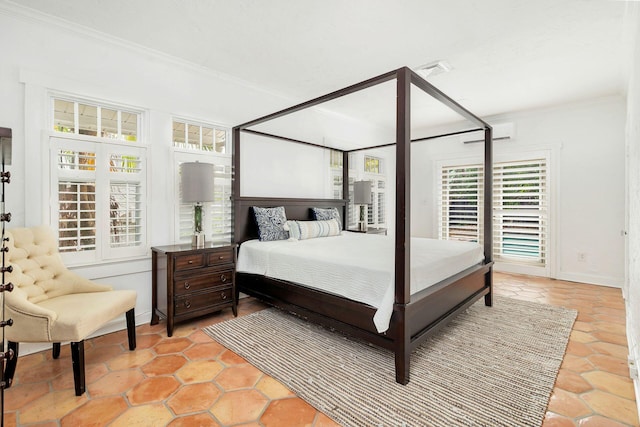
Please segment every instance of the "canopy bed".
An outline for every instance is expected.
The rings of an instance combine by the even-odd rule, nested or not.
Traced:
[[[431,334],[447,323],[450,319],[482,297],[487,306],[492,306],[492,241],[485,237],[479,252],[455,270],[442,270],[442,275],[433,277],[427,287],[413,287],[417,277],[429,270],[437,270],[433,264],[418,270],[417,265],[421,263],[419,242],[410,235],[410,156],[412,143],[445,136],[440,135],[411,139],[411,89],[420,90],[464,118],[472,127],[445,135],[482,131],[484,135],[484,154],[485,170],[490,171],[492,162],[492,127],[406,67],[396,70],[235,127],[233,131],[234,161],[234,241],[239,244],[239,266],[236,278],[238,291],[251,295],[297,315],[393,351],[395,355],[396,382],[404,384],[409,382],[411,352]],[[324,272],[317,275],[331,275],[333,281],[345,281],[330,291],[303,284],[294,275],[274,277],[267,273],[271,268],[240,260],[253,253],[251,248],[267,242],[252,243],[257,239],[259,230],[254,217],[254,209],[282,207],[286,213],[286,220],[308,221],[313,219],[314,208],[336,209],[339,214],[338,222],[344,230],[349,206],[349,199],[314,199],[263,197],[245,197],[240,194],[241,138],[245,133],[328,149],[343,151],[343,195],[349,195],[349,152],[395,145],[395,221],[393,237],[368,236],[348,237],[354,233],[342,232],[346,244],[368,237],[375,239],[389,239],[393,260],[385,271],[374,270],[375,274],[386,275],[391,288],[387,290],[389,303],[387,324],[382,326],[373,320],[382,305],[375,302],[364,302],[344,296],[335,290],[359,279],[341,279],[341,273]],[[396,118],[395,143],[352,149],[326,146],[256,129],[258,125],[394,80],[396,91]],[[485,173],[482,199],[484,218],[491,218],[491,173]],[[254,252],[254,258],[281,259],[287,262],[284,246],[272,243],[264,256]],[[491,220],[483,223],[483,236],[492,236]],[[301,241],[290,251],[297,256],[304,246],[315,246]],[[328,249],[337,257],[340,250]],[[328,263],[336,264],[339,260],[329,258]]]

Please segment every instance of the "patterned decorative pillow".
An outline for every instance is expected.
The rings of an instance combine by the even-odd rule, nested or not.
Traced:
[[[338,220],[334,219],[323,221],[301,221],[291,220],[286,222],[285,228],[289,233],[290,239],[304,240],[313,238],[334,236],[339,235],[341,231]]]
[[[258,227],[259,240],[264,241],[285,240],[289,238],[288,232],[284,230],[284,226],[287,221],[284,206],[279,207],[265,208],[254,206],[252,207],[256,223]]]
[[[324,220],[337,219],[340,229],[342,228],[341,219],[338,209],[334,207],[330,208],[325,208],[313,207],[312,210],[313,217],[315,220],[319,220],[323,221]]]

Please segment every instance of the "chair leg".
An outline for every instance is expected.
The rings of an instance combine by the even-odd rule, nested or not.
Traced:
[[[128,337],[129,347],[130,351],[135,350],[136,346],[135,313],[134,308],[126,312],[126,318]]]
[[[5,388],[9,388],[12,384],[14,377],[16,369],[18,357],[19,347],[19,342],[7,341],[8,351],[13,351],[13,357],[7,361],[5,370],[4,374]]]
[[[60,355],[61,345],[60,343],[55,343],[54,341],[53,345],[52,354],[53,359],[58,359]]]
[[[85,371],[84,348],[84,340],[77,342],[71,342],[71,347],[72,363],[74,376],[74,380],[75,392],[76,396],[81,396],[85,391]]]

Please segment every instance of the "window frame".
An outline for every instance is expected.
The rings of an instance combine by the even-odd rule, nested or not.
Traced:
[[[494,242],[494,259],[496,270],[515,273],[552,277],[555,271],[555,206],[557,202],[555,198],[556,190],[554,152],[552,147],[535,148],[531,147],[509,150],[494,155],[494,165],[499,164],[534,161],[540,158],[546,162],[546,226],[543,251],[545,256],[544,265],[537,265],[533,263],[521,262],[503,257],[495,258],[496,246]],[[469,166],[483,166],[483,159],[477,156],[469,157],[442,158],[434,161],[434,212],[433,231],[436,238],[440,237],[440,215],[441,211],[440,204],[440,191],[441,182],[440,177],[442,167],[454,165],[462,167]],[[500,232],[495,225],[496,207],[494,202],[492,217],[494,224],[493,230],[494,236]],[[480,221],[484,221],[482,204],[479,204]],[[483,227],[479,221],[480,234],[482,238]],[[482,197],[482,183],[480,183],[480,197]],[[495,183],[493,196],[495,197]]]
[[[176,151],[180,151],[190,153],[202,153],[213,154],[223,156],[231,156],[231,128],[221,124],[186,118],[178,116],[171,116],[171,142],[170,146]],[[225,131],[225,143],[223,152],[216,151],[215,148],[216,141],[214,135],[212,150],[203,149],[203,136],[202,129],[204,128],[208,128],[214,131]],[[182,146],[178,146],[174,140],[174,127],[176,122],[183,124],[185,127],[185,140]],[[199,126],[199,136],[198,147],[196,148],[189,146],[188,138],[189,134],[189,126]]]
[[[75,266],[148,256],[149,245],[148,236],[148,199],[150,193],[148,189],[148,147],[144,145],[134,145],[120,140],[91,137],[96,140],[88,140],[86,135],[56,132],[49,135],[49,221],[58,241],[60,236],[59,217],[59,200],[58,183],[61,178],[77,182],[85,182],[92,177],[95,184],[95,219],[96,223],[95,238],[95,250],[59,252],[66,265]],[[141,187],[141,203],[143,211],[141,215],[141,236],[139,245],[114,248],[111,244],[110,197],[111,191],[110,186],[112,181],[122,181],[122,176],[110,175],[109,157],[114,148],[121,155],[134,155],[140,158],[142,165],[139,176]],[[67,171],[61,172],[58,168],[58,153],[60,149],[88,152],[95,152],[95,171]],[[131,175],[125,181],[135,181]]]

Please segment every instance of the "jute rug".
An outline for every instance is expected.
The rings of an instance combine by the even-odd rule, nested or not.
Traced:
[[[393,354],[388,351],[351,339],[272,308],[204,328],[207,334],[261,370],[277,379],[303,399],[345,427],[356,426],[509,426],[541,426],[559,367],[563,358],[571,329],[577,313],[573,310],[495,296],[493,308],[485,307],[481,299],[417,349],[411,356],[411,381],[406,387],[396,383]]]

